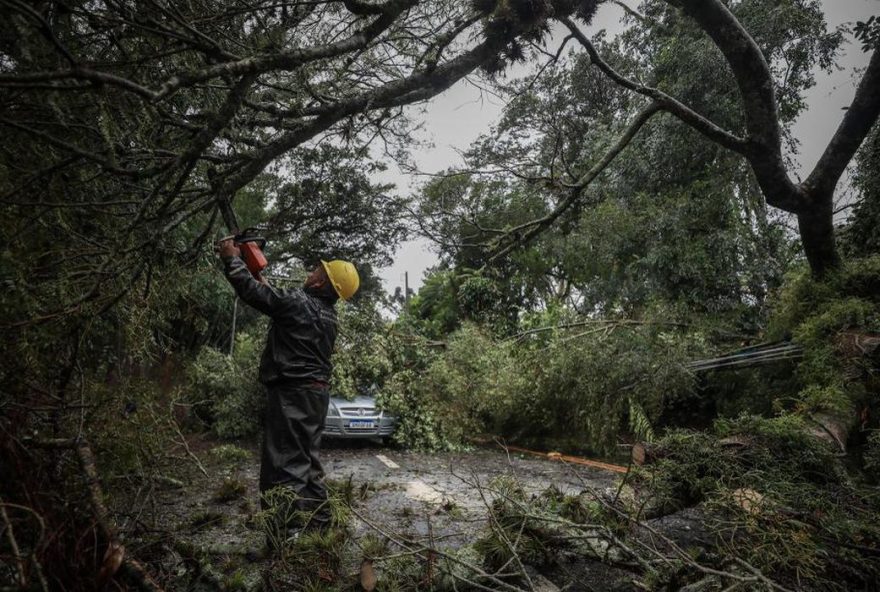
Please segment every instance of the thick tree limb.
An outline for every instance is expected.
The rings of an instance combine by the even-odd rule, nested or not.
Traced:
[[[670,4],[681,6],[684,13],[694,19],[720,49],[731,68],[741,95],[749,146],[746,154],[764,194],[768,204],[792,213],[800,213],[808,205],[803,191],[792,182],[786,169],[782,154],[782,134],[774,88],[775,84],[768,63],[756,42],[721,0],[669,0]]]
[[[857,90],[855,99],[815,168],[804,183],[795,184],[788,173],[782,151],[782,132],[774,89],[775,83],[768,64],[758,45],[721,0],[666,0],[669,4],[679,7],[706,32],[723,54],[735,78],[741,97],[747,135],[744,139],[726,131],[659,90],[642,85],[621,75],[603,61],[590,42],[569,19],[561,19],[586,49],[595,65],[620,86],[652,98],[661,107],[718,144],[743,155],[749,161],[767,204],[797,215],[803,248],[815,276],[821,276],[840,265],[834,237],[833,192],[842,174],[880,114],[880,55],[875,52]]]
[[[405,105],[429,98],[446,89],[494,55],[500,48],[497,42],[484,41],[473,49],[429,71],[420,71],[404,79],[392,81],[380,87],[357,96],[310,110],[319,115],[260,150],[250,155],[247,163],[237,173],[226,180],[221,190],[226,195],[231,195],[253,179],[278,157],[325,131],[340,120],[370,108],[387,108]]]
[[[880,115],[880,50],[875,50],[857,88],[855,96],[842,121],[817,164],[802,185],[808,195],[823,195],[833,192],[842,174],[863,141]]]
[[[858,87],[854,101],[815,168],[804,183],[795,186],[788,175],[781,149],[781,131],[774,92],[774,82],[768,65],[756,43],[721,0],[668,0],[670,4],[681,6],[685,14],[693,18],[711,38],[724,55],[735,77],[741,95],[748,133],[749,148],[746,154],[768,204],[797,215],[803,247],[813,274],[820,277],[841,264],[834,239],[833,194],[841,175],[880,114],[880,59],[875,53]]]
[[[721,0],[669,0],[669,4],[680,5],[686,15],[691,16],[711,38],[724,55],[734,74],[744,103],[744,114],[750,142],[759,143],[762,148],[777,152],[781,151],[782,142],[773,79],[769,66],[758,45]]]
[[[118,87],[148,100],[154,100],[158,98],[158,93],[128,79],[108,73],[98,71],[85,67],[77,67],[73,68],[55,71],[37,72],[21,74],[0,74],[0,87],[4,86],[29,87],[36,83],[66,80],[83,80],[97,84],[105,84]],[[87,84],[76,88],[88,88]],[[65,87],[49,86],[53,89]]]
[[[332,43],[284,52],[253,56],[232,61],[227,61],[196,70],[178,73],[167,80],[156,91],[122,77],[85,67],[76,66],[65,70],[19,74],[0,74],[0,87],[5,83],[20,85],[24,83],[31,83],[74,79],[116,86],[151,101],[160,101],[166,99],[182,88],[215,78],[230,76],[237,77],[256,73],[290,71],[317,60],[334,58],[363,48],[392,25],[400,14],[416,4],[418,0],[392,0],[383,6],[375,5],[376,11],[368,14],[381,14],[373,22],[344,39]],[[357,6],[373,6],[357,2]]]

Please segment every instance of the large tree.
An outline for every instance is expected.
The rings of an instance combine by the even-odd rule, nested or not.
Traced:
[[[619,126],[618,140],[593,153],[579,156],[567,169],[558,162],[550,177],[538,176],[560,189],[547,214],[515,227],[495,251],[496,260],[545,231],[572,208],[590,201],[591,186],[629,145],[647,123],[666,112],[716,144],[744,159],[767,204],[796,216],[803,249],[814,275],[820,277],[841,265],[834,232],[834,192],[843,173],[880,114],[880,56],[875,48],[877,38],[864,33],[866,50],[873,51],[856,89],[855,96],[815,167],[803,181],[795,181],[785,139],[792,114],[803,107],[802,91],[813,83],[811,72],[797,70],[832,58],[822,44],[836,39],[822,29],[809,31],[804,39],[793,34],[823,14],[819,2],[808,0],[779,0],[771,3],[748,0],[646,0],[637,11],[629,9],[631,26],[646,30],[643,67],[628,71],[616,69],[570,17],[561,19],[597,69],[617,85],[643,100],[636,111],[623,108],[617,115],[630,118],[628,125]],[[717,87],[706,96],[693,96],[675,82],[690,79],[692,59],[716,62],[709,75]],[[727,106],[735,117],[717,118],[717,104]],[[768,44],[767,33],[775,27],[776,43]],[[778,27],[779,22],[790,22],[789,31]],[[663,57],[661,69],[651,55]]]
[[[780,280],[791,257],[785,217],[766,206],[760,186],[745,160],[671,117],[659,117],[650,102],[606,76],[587,52],[572,51],[565,61],[551,55],[549,64],[535,66],[540,73],[504,86],[509,101],[499,122],[466,153],[466,166],[432,180],[420,194],[418,214],[424,233],[435,241],[445,262],[458,266],[498,271],[508,285],[526,280],[531,288],[518,297],[522,308],[566,294],[577,309],[593,313],[639,315],[654,302],[676,303],[685,315],[701,312],[736,322],[760,320],[766,295]],[[725,127],[738,129],[745,125],[734,79],[716,75],[726,63],[703,32],[681,14],[659,2],[613,40],[600,33],[590,44],[609,69],[631,78],[644,77]],[[830,68],[842,35],[828,30],[819,9],[751,3],[738,6],[739,17],[755,31],[755,37],[773,70],[783,134],[795,148],[788,129],[804,108],[802,94],[813,82],[815,68]]]

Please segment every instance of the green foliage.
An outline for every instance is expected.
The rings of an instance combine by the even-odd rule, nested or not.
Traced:
[[[246,573],[240,570],[236,570],[233,574],[224,577],[223,582],[223,586],[224,592],[247,592],[248,588],[248,582]]]
[[[868,52],[880,46],[880,21],[875,14],[864,21],[857,22],[854,28],[855,37],[861,42],[863,51]]]
[[[332,361],[333,365],[332,383],[334,394],[350,399],[360,394],[374,394],[388,381],[394,369],[396,348],[398,344],[391,327],[381,316],[376,303],[364,302],[354,305],[341,302],[337,305],[338,319],[338,336]]]
[[[260,340],[246,333],[238,333],[234,353],[232,357],[211,347],[206,347],[201,350],[189,369],[188,378],[187,399],[196,406],[196,413],[201,415],[210,425],[213,432],[222,438],[236,438],[254,434],[259,430],[259,418],[263,403],[263,391],[257,379],[257,371],[263,344]]]
[[[195,514],[190,520],[189,525],[192,530],[201,530],[216,526],[221,524],[228,520],[228,516],[219,512],[211,510],[205,510]]]
[[[769,212],[758,187],[738,156],[729,153],[673,119],[657,118],[641,130],[626,153],[609,166],[556,222],[506,257],[493,259],[486,269],[502,280],[493,286],[475,285],[495,303],[495,313],[509,315],[563,301],[586,313],[639,315],[659,300],[681,306],[688,316],[703,314],[752,332],[765,320],[764,300],[776,285],[795,254],[782,222]],[[483,267],[492,253],[516,240],[570,196],[568,188],[618,140],[626,125],[644,105],[607,79],[582,55],[575,55],[564,65],[549,65],[535,80],[531,76],[508,86],[511,99],[500,123],[469,149],[467,169],[516,167],[516,174],[481,177],[465,172],[430,181],[419,195],[419,220],[437,240],[442,258],[454,271]],[[664,2],[646,2],[642,8],[652,17],[613,42],[600,35],[593,41],[605,60],[622,73],[641,79],[648,69],[653,82],[730,130],[743,126],[738,92],[721,55],[702,31]],[[812,84],[812,70],[816,62],[828,69],[841,36],[827,32],[817,3],[785,2],[772,6],[759,2],[739,2],[735,8],[754,30],[777,75],[786,125],[803,109],[799,94]]]
[[[238,500],[245,496],[247,489],[246,483],[239,478],[235,477],[227,477],[221,484],[215,493],[214,498],[215,501],[222,503]]]
[[[252,455],[250,452],[233,444],[222,444],[211,449],[209,453],[211,457],[224,464],[235,464],[250,459]]]
[[[858,352],[847,351],[845,337],[847,333],[871,333],[880,331],[880,293],[876,290],[880,283],[880,256],[850,260],[840,272],[820,281],[813,278],[804,270],[791,275],[778,296],[775,312],[769,331],[772,337],[781,338],[789,335],[804,348],[804,356],[798,367],[796,374],[801,390],[795,399],[794,408],[804,412],[852,410],[856,404],[870,403],[873,397],[858,376],[848,376],[847,369],[859,356]]]
[[[133,378],[129,378],[114,386],[98,384],[90,385],[91,396],[101,403],[85,417],[88,426],[100,426],[100,428],[88,427],[86,433],[95,449],[101,471],[106,475],[119,475],[132,474],[147,478],[161,474],[169,464],[165,454],[177,436],[174,418],[168,413],[168,400],[154,382]],[[125,394],[123,400],[116,399],[120,392]]]
[[[265,224],[267,236],[271,239],[271,256],[277,260],[286,261],[298,259],[314,265],[321,259],[343,259],[355,261],[361,266],[366,263],[382,267],[390,264],[393,249],[407,234],[403,220],[407,201],[391,192],[393,186],[370,182],[386,169],[386,164],[368,158],[366,150],[355,150],[323,143],[314,148],[302,148],[285,159],[284,175],[265,176],[264,198],[271,204]]]
[[[880,530],[876,527],[880,509],[876,495],[858,486],[848,476],[835,449],[812,434],[810,424],[799,415],[789,414],[769,419],[751,416],[717,422],[713,433],[674,431],[657,442],[659,460],[646,472],[637,472],[634,487],[648,491],[654,510],[665,512],[702,502],[709,513],[705,524],[719,539],[716,551],[722,555],[738,555],[778,581],[809,581],[818,589],[845,590],[858,588],[880,575],[880,563],[870,549],[880,543]]]
[[[530,369],[527,381],[533,385],[518,401],[519,413],[511,417],[511,426],[521,433],[546,437],[555,433],[577,438],[585,448],[605,452],[613,450],[619,436],[631,425],[641,434],[648,434],[668,406],[689,396],[693,392],[694,378],[681,364],[701,351],[699,336],[666,329],[661,325],[616,326],[611,321],[607,325],[589,326],[574,333],[564,333],[525,353],[520,367]]]
[[[445,349],[424,361],[420,369],[406,370],[395,375],[381,396],[381,405],[400,420],[396,439],[405,445],[433,449],[463,443],[470,437],[488,433],[521,440],[565,439],[579,447],[600,451],[613,451],[619,435],[629,429],[640,436],[649,436],[664,410],[670,405],[687,397],[693,390],[693,377],[681,364],[703,350],[699,336],[665,329],[662,324],[587,323],[582,326],[532,334],[534,339],[497,340],[487,330],[468,322],[448,338]]]
[[[422,372],[415,369],[404,369],[396,373],[376,399],[379,406],[397,419],[397,426],[394,435],[394,441],[406,447],[422,450],[434,451],[455,449],[460,443],[453,440],[441,430],[443,409],[438,409],[430,405],[421,388]]]
[[[490,486],[498,492],[491,504],[490,511],[492,516],[487,533],[474,543],[475,550],[481,554],[487,566],[493,570],[498,570],[514,560],[514,552],[526,564],[545,567],[552,564],[558,552],[558,544],[553,544],[552,534],[545,529],[539,519],[545,508],[533,498],[529,498],[516,481],[505,479],[496,479]],[[518,540],[518,544],[514,549],[509,541]]]
[[[651,422],[641,404],[632,399],[629,399],[629,409],[628,413],[629,421],[629,429],[633,436],[639,441],[650,442],[655,439],[655,432]]]
[[[481,328],[472,324],[465,324],[460,330],[450,336],[443,354],[435,359],[421,376],[418,387],[424,395],[427,405],[442,411],[437,416],[438,427],[446,438],[454,442],[461,442],[470,437],[487,432],[495,432],[510,413],[515,412],[516,397],[527,388],[524,375],[520,372],[510,343],[496,342]]]
[[[880,252],[880,126],[876,125],[864,142],[856,157],[856,166],[853,179],[853,185],[858,190],[860,199],[854,205],[851,216],[841,232],[841,247],[844,252],[855,257],[863,257]],[[876,30],[880,33],[880,18],[873,21]]]
[[[538,493],[528,495],[516,478],[505,476],[493,480],[486,488],[491,493],[490,518],[484,533],[474,544],[474,549],[481,554],[484,564],[492,570],[498,570],[518,560],[528,565],[549,569],[562,563],[565,557],[583,557],[602,560],[601,550],[608,551],[608,547],[603,538],[607,532],[621,532],[621,520],[606,510],[593,494],[585,492],[575,495],[564,494],[553,485]]]
[[[436,270],[427,274],[420,290],[412,299],[408,308],[409,319],[416,327],[420,334],[432,339],[438,339],[454,331],[459,325],[462,317],[456,296],[455,273],[448,270]]]

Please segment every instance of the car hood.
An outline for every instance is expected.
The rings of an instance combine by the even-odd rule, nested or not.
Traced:
[[[353,406],[369,408],[376,407],[376,402],[375,397],[365,396],[358,396],[351,400],[346,399],[338,396],[331,396],[330,400],[336,407],[343,406],[349,407]]]

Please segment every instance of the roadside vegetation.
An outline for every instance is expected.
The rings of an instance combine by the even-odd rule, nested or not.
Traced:
[[[0,124],[8,148],[0,151],[0,215],[5,239],[0,254],[0,356],[0,588],[35,590],[531,590],[558,573],[573,590],[598,580],[618,590],[873,590],[880,579],[880,169],[878,20],[831,30],[818,0],[687,0],[626,3],[623,33],[585,32],[597,10],[619,9],[621,3],[555,0],[228,3],[213,0],[187,3],[0,3]],[[391,529],[363,510],[370,483],[333,482],[333,527],[297,540],[255,570],[238,554],[183,542],[182,537],[230,523],[256,541],[273,536],[274,516],[260,509],[240,471],[260,436],[261,391],[255,379],[267,322],[234,300],[209,246],[222,235],[214,202],[231,197],[244,226],[257,226],[269,239],[270,281],[284,288],[322,258],[345,257],[358,263],[363,285],[353,302],[341,306],[333,388],[343,397],[370,394],[399,421],[393,444],[401,450],[462,451],[484,441],[605,458],[631,469],[608,489],[526,491],[514,477],[469,483],[486,507],[477,537],[458,547]],[[408,196],[374,180],[393,158],[407,167],[418,121],[409,109],[470,75],[507,100],[501,119],[462,152],[462,164],[428,178]],[[833,70],[844,42],[865,52],[855,99],[821,161],[802,183],[790,180],[799,145],[791,130],[819,73]],[[439,259],[416,294],[386,294],[375,270],[388,265],[405,237],[431,240]],[[791,345],[792,356],[722,367],[693,364],[765,343]],[[200,494],[205,502],[182,523],[164,524],[157,498]],[[521,79],[506,75],[514,62],[530,73]],[[436,512],[461,511],[446,501]]]

